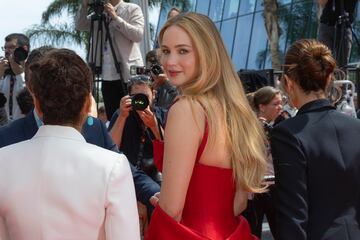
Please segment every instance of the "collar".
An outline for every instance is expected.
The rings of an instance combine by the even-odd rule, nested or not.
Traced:
[[[33,113],[34,117],[38,128],[40,128],[40,126],[44,125],[43,121],[41,119],[38,115],[35,109],[34,108]]]
[[[86,142],[85,139],[81,134],[81,133],[74,128],[73,127],[56,125],[43,125],[41,126],[40,126],[37,132],[34,137],[34,138],[47,137],[53,137],[67,139],[73,140],[81,142]]]
[[[305,104],[298,110],[297,115],[299,115],[307,112],[316,111],[322,109],[336,109],[329,103],[331,102],[327,99],[318,99],[313,101],[312,101]]]

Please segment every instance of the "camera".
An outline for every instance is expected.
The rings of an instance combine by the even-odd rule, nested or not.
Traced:
[[[28,56],[28,52],[25,48],[21,47],[19,47],[15,49],[13,53],[13,57],[14,61],[18,64],[21,64],[22,61],[25,61]],[[5,71],[5,75],[15,75],[9,64],[9,68]]]
[[[137,65],[130,66],[130,74],[133,75],[149,75],[150,77],[151,73],[152,73],[157,76],[160,74],[164,73],[163,72],[162,68],[160,64],[154,64],[149,68],[144,67],[146,66],[135,66]]]
[[[142,111],[146,109],[147,108],[149,104],[149,100],[146,94],[139,93],[131,96],[131,105],[133,109],[134,110],[138,110]]]
[[[14,60],[16,63],[20,64],[20,62],[26,60],[26,59],[28,56],[28,51],[22,47],[19,47],[15,49],[13,54]]]
[[[95,1],[91,1],[93,2],[88,4],[88,5],[90,9],[90,11],[92,11],[98,16],[102,16],[104,10],[105,0],[93,0]]]

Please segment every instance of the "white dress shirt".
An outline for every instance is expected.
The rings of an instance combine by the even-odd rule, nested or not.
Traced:
[[[58,240],[62,239],[73,240],[123,239],[125,240],[140,239],[138,217],[134,185],[128,162],[125,156],[87,143],[81,134],[73,128],[63,126],[45,125],[40,127],[35,136],[29,140],[5,147],[0,149],[0,239],[25,240]]]

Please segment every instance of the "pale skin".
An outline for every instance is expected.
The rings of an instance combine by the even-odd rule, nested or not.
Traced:
[[[163,170],[163,180],[161,190],[161,197],[159,201],[160,207],[171,217],[179,222],[181,219],[187,192],[195,163],[196,159],[196,155],[204,133],[205,125],[205,112],[201,105],[196,102],[192,107],[187,99],[180,99],[171,108],[168,114],[164,139],[165,143]],[[195,78],[197,73],[196,68],[198,66],[197,53],[190,38],[180,27],[172,26],[165,31],[162,41],[162,64],[172,84],[181,87],[181,85]],[[230,169],[231,167],[231,161],[228,150],[229,148],[225,138],[225,129],[220,121],[213,144],[207,143],[203,153],[199,160],[200,165],[201,164]],[[234,216],[238,215],[246,208],[247,192],[238,189],[234,201]],[[156,202],[156,198],[152,198],[152,202]]]
[[[320,90],[317,92],[312,91],[309,93],[305,93],[299,85],[294,81],[286,75],[284,75],[285,83],[283,81],[284,88],[289,97],[289,99],[293,106],[299,109],[305,104],[318,99],[325,99],[326,97],[324,91]],[[331,77],[329,74],[328,78],[328,82],[329,82]]]
[[[277,116],[279,116],[281,112],[282,108],[282,101],[281,94],[279,93],[275,95],[275,97],[267,104],[260,104],[259,107],[260,113],[259,111],[258,117],[260,117],[266,119],[267,122],[271,122],[275,120]]]

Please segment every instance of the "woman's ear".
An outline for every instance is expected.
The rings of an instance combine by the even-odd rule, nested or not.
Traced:
[[[285,73],[283,76],[283,87],[286,93],[289,94],[293,89],[293,82]]]

